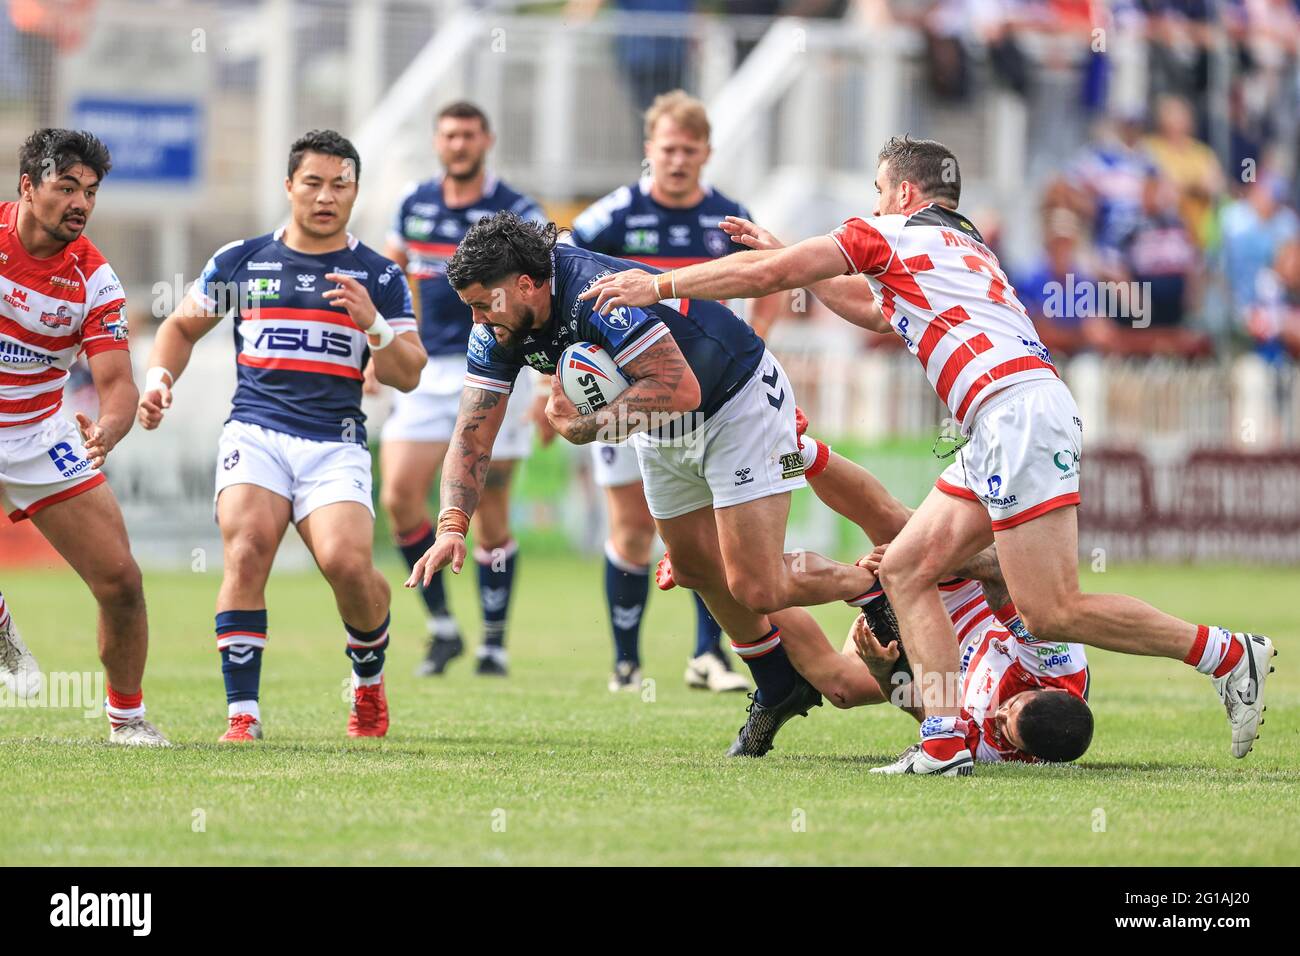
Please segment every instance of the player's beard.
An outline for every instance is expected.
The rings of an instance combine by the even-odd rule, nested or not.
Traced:
[[[467,182],[476,178],[481,172],[483,168],[485,157],[481,155],[476,158],[466,167],[459,170],[455,170],[448,168],[446,173],[449,178],[458,182]]]
[[[522,344],[525,337],[534,327],[536,320],[536,310],[527,306],[521,306],[520,325],[516,328],[502,324],[495,324],[493,328],[503,330],[506,334],[504,338],[498,338],[498,344],[504,347],[516,347]]]

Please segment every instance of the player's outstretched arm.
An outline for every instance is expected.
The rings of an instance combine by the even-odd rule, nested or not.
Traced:
[[[157,428],[172,400],[172,388],[188,364],[195,343],[220,322],[221,316],[210,312],[202,304],[187,296],[159,327],[148,361],[144,390],[139,399],[137,415],[142,426],[149,431]]]
[[[656,275],[639,270],[630,270],[605,277],[581,295],[582,300],[596,298],[596,309],[602,313],[619,306],[644,307],[669,298],[724,300],[734,298],[755,298],[790,289],[802,288],[825,279],[843,275],[847,270],[846,258],[830,236],[816,236],[783,249],[740,252],[715,260]]]
[[[89,358],[89,366],[98,397],[99,419],[93,423],[85,414],[77,413],[76,420],[93,467],[102,467],[107,456],[132,427],[138,394],[134,381],[129,352],[122,350],[100,351]]]
[[[460,573],[467,553],[465,538],[471,517],[477,506],[490,464],[493,445],[505,416],[508,397],[506,393],[466,386],[463,390],[457,419],[442,468],[440,491],[441,509],[438,516],[435,543],[415,564],[404,586],[411,588],[428,585],[436,572],[449,565],[454,573]]]
[[[682,413],[692,411],[699,407],[701,399],[699,383],[676,342],[670,334],[661,337],[642,354],[621,369],[633,383],[611,403],[598,411],[582,415],[564,393],[557,376],[552,377],[552,394],[547,406],[547,417],[558,432],[573,444],[586,444],[598,438],[605,441],[619,441],[634,433],[660,427]]]

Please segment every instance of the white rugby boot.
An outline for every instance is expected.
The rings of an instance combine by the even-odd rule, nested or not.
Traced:
[[[156,727],[142,717],[134,717],[112,730],[110,734],[109,743],[126,746],[170,747],[171,743],[167,739]]]
[[[28,699],[39,692],[43,678],[38,662],[19,634],[16,624],[11,613],[4,627],[0,627],[0,681],[19,699]]]
[[[748,680],[741,674],[728,668],[724,661],[712,653],[705,653],[689,660],[683,677],[688,687],[700,689],[707,689],[716,693],[735,692],[747,692],[750,688]]]
[[[1244,651],[1236,666],[1223,678],[1211,678],[1224,706],[1232,731],[1231,751],[1234,757],[1243,758],[1249,753],[1259,735],[1259,728],[1263,723],[1265,680],[1273,670],[1271,659],[1277,653],[1270,639],[1266,636],[1248,633],[1233,633],[1232,638],[1244,642]]]

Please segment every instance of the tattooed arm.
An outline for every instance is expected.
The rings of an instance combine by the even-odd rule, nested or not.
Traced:
[[[494,441],[504,418],[508,397],[505,393],[466,386],[463,391],[457,419],[442,468],[440,503],[441,509],[456,508],[464,512],[467,521],[476,509],[489,468]],[[449,565],[455,574],[461,571],[467,552],[465,536],[457,533],[439,533],[432,547],[416,562],[405,587],[427,586],[436,572]]]
[[[573,444],[586,444],[598,438],[604,441],[619,441],[636,432],[659,426],[683,413],[698,409],[701,399],[699,384],[672,335],[664,335],[641,355],[623,367],[622,372],[632,380],[632,385],[607,407],[582,416],[560,387],[558,375],[553,377],[551,398],[547,408],[547,416],[560,434]]]
[[[997,610],[1012,602],[998,562],[995,545],[990,545],[972,558],[955,572],[960,576],[976,580],[981,583],[985,597],[990,607]]]

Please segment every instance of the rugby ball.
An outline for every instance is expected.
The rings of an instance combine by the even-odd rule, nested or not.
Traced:
[[[578,409],[579,414],[586,415],[606,406],[628,388],[630,384],[607,351],[599,345],[587,342],[578,342],[566,348],[561,354],[557,369],[563,391]]]

